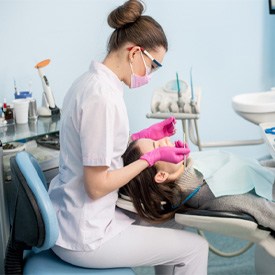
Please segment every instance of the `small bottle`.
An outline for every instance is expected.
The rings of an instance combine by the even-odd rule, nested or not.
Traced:
[[[13,118],[14,120],[13,115],[13,111],[9,105],[7,105],[5,115],[5,120],[9,123],[13,122]]]
[[[4,98],[2,109],[5,114],[7,107],[6,98]]]

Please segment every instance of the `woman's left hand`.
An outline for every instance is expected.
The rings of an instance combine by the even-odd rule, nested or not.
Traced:
[[[176,132],[175,123],[176,125],[176,120],[175,118],[171,116],[171,117],[161,122],[154,124],[148,128],[145,129],[132,135],[131,138],[133,141],[142,138],[147,138],[155,140],[157,140],[174,135]]]

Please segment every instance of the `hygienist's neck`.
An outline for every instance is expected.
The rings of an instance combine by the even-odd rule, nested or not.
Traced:
[[[121,56],[123,55],[118,51],[116,52],[115,52],[108,54],[102,63],[106,66],[117,75],[118,78],[125,83],[126,76],[125,75],[125,71],[126,73],[129,69],[129,63],[126,69],[125,66],[125,56]]]

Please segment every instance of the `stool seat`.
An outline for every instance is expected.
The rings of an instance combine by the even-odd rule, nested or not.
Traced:
[[[33,275],[35,270],[39,270],[37,274],[42,275],[51,275],[56,274],[54,275],[65,274],[75,274],[79,275],[83,274],[96,275],[133,275],[135,274],[132,269],[127,267],[123,268],[101,269],[96,269],[84,268],[72,265],[62,260],[57,256],[56,256],[52,250],[47,250],[36,254],[31,252],[27,255],[25,259],[24,270],[24,275]]]

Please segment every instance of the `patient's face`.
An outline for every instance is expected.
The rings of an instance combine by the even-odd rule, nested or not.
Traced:
[[[173,144],[170,139],[168,137],[155,141],[151,139],[141,139],[137,140],[137,145],[140,149],[141,153],[144,154],[157,148],[162,147],[175,147],[175,146],[174,142]],[[155,165],[157,169],[158,170],[167,171],[165,172],[173,173],[183,168],[183,161],[177,164],[167,162],[163,161],[157,161]]]

